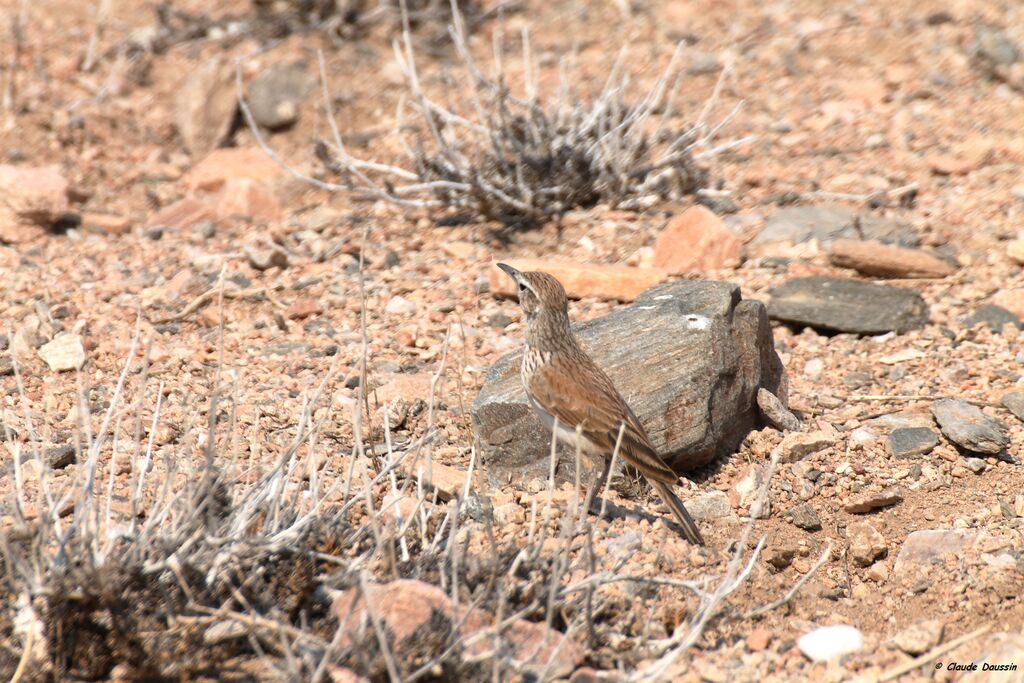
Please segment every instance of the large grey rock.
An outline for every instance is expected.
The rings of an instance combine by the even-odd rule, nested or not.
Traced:
[[[992,454],[998,454],[1009,446],[1009,438],[1000,422],[986,415],[977,407],[963,400],[947,398],[935,401],[932,406],[932,412],[944,435],[951,441],[967,451]]]
[[[782,242],[799,243],[815,239],[825,244],[837,239],[867,239],[910,247],[919,245],[919,239],[911,226],[885,218],[879,218],[842,205],[825,204],[819,205],[786,207],[767,220],[764,227],[750,243],[754,245]]]
[[[641,294],[633,304],[595,320],[573,326],[584,347],[608,374],[645,427],[657,450],[680,473],[700,467],[718,456],[730,453],[757,423],[758,411],[755,397],[760,386],[778,394],[784,371],[775,349],[765,308],[759,301],[741,300],[739,287],[731,283],[682,281],[657,286]],[[526,481],[536,477],[546,478],[549,465],[550,433],[528,406],[520,378],[521,351],[501,358],[491,367],[472,409],[481,450],[493,482]],[[560,447],[559,476],[569,477],[574,470],[575,453]]]
[[[914,290],[870,283],[857,280],[822,276],[792,279],[773,289],[768,311],[772,319],[828,330],[861,334],[877,334],[893,331],[901,333],[921,327],[928,321],[928,307],[918,292]]]

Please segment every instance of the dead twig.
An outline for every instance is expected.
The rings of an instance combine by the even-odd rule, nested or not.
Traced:
[[[254,299],[263,298],[282,310],[287,307],[272,295],[270,288],[265,287],[242,289],[224,289],[217,287],[213,287],[195,298],[178,313],[170,316],[149,320],[154,324],[164,324],[183,320],[200,308],[204,306],[218,296],[222,296],[228,299]]]

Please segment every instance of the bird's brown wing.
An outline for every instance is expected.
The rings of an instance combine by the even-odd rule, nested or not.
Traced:
[[[557,418],[560,424],[573,429],[579,424],[585,437],[604,451],[610,458],[615,448],[621,426],[625,423],[618,455],[649,479],[674,484],[678,481],[678,477],[655,451],[643,427],[605,373],[588,359],[573,358],[571,363],[561,364],[556,361],[540,367],[531,376],[528,389],[533,398],[546,410]]]

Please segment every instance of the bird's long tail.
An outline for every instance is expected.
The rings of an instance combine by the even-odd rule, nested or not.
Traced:
[[[659,495],[671,509],[676,519],[683,528],[687,540],[694,545],[706,545],[695,522],[686,509],[682,502],[675,494],[669,484],[655,480],[651,480],[652,485]]]

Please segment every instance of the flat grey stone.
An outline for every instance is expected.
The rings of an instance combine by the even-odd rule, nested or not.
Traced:
[[[773,290],[768,314],[775,320],[827,330],[869,335],[893,331],[899,333],[922,327],[928,320],[928,307],[918,292],[914,290],[870,283],[857,280],[822,276],[791,279]]]
[[[868,239],[901,246],[913,247],[919,245],[919,239],[911,226],[888,219],[875,217],[842,205],[832,204],[787,207],[780,210],[768,219],[764,227],[750,243],[755,245],[782,242],[799,243],[814,239],[826,244],[836,239]]]
[[[932,412],[944,435],[956,445],[970,452],[998,454],[1009,446],[1009,438],[1000,422],[986,415],[977,407],[963,400],[947,398],[935,401],[932,406]]]
[[[608,375],[643,424],[657,451],[679,472],[695,469],[720,456],[732,453],[748,432],[758,424],[757,390],[762,386],[778,396],[785,371],[773,347],[772,333],[763,303],[741,299],[739,286],[723,282],[682,281],[662,284],[641,294],[634,303],[595,320],[573,326],[585,350]],[[471,412],[487,471],[495,483],[526,482],[533,478],[547,479],[551,434],[528,406],[520,377],[521,351],[502,357],[490,368]],[[558,476],[572,476],[575,454],[560,446]]]
[[[978,540],[977,530],[955,529],[930,529],[917,531],[908,535],[901,547],[894,564],[894,574],[900,574],[908,570],[912,570],[939,560],[946,554],[961,554]]]
[[[1024,324],[1018,316],[1003,307],[993,304],[988,304],[979,307],[970,315],[963,318],[962,323],[969,328],[982,324],[987,325],[993,332],[1001,333],[1005,324],[1012,324],[1024,330]]]
[[[1024,421],[1024,391],[1016,391],[1005,394],[1001,399],[1002,405],[1021,421]]]
[[[925,427],[904,427],[895,429],[890,434],[888,440],[890,450],[895,457],[907,458],[928,453],[939,444],[939,435],[932,429]]]
[[[923,428],[930,429],[935,426],[935,422],[934,418],[930,412],[917,412],[906,411],[902,412],[890,413],[870,420],[866,423],[870,426],[883,429],[914,428]]]

